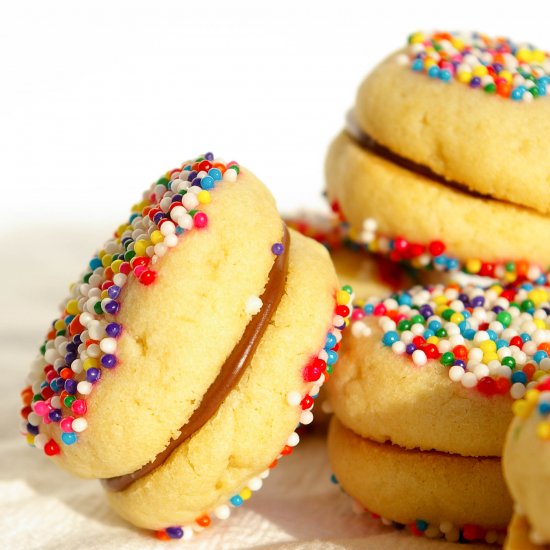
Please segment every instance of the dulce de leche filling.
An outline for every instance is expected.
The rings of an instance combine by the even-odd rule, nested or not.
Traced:
[[[111,478],[101,480],[103,485],[111,491],[122,491],[134,482],[162,465],[179,446],[201,428],[216,412],[227,396],[240,380],[245,370],[249,365],[262,337],[274,314],[283,295],[288,267],[288,261],[290,237],[288,230],[284,225],[282,242],[283,250],[276,258],[270,271],[265,289],[261,296],[262,308],[250,321],[246,327],[241,338],[225,361],[218,375],[204,395],[199,406],[195,410],[185,425],[181,427],[179,436],[175,439],[171,439],[167,447],[150,462],[134,472]]]

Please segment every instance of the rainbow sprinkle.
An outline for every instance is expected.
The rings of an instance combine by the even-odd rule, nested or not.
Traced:
[[[550,440],[550,376],[546,376],[535,385],[528,390],[522,398],[514,402],[512,407],[514,415],[522,419],[527,419],[532,413],[537,413],[541,419],[537,426],[537,436],[543,440]]]
[[[427,243],[420,243],[409,240],[402,236],[391,237],[378,232],[378,222],[373,218],[364,219],[360,232],[350,228],[344,219],[338,203],[334,202],[332,208],[342,221],[342,233],[345,237],[366,251],[386,257],[392,261],[408,265],[416,269],[426,269],[449,273],[461,272],[472,275],[497,279],[507,284],[519,284],[525,281],[538,285],[545,285],[550,283],[549,275],[550,267],[546,269],[534,263],[522,259],[487,262],[477,257],[462,260],[452,254],[448,253],[446,244],[440,240],[434,240]]]
[[[62,445],[72,445],[78,441],[78,435],[89,426],[85,417],[87,410],[86,399],[104,372],[117,367],[117,340],[124,329],[115,319],[121,307],[120,295],[130,276],[144,285],[154,284],[158,274],[154,267],[161,257],[178,244],[179,237],[193,229],[204,229],[208,223],[207,215],[198,208],[212,200],[210,192],[217,184],[236,181],[240,169],[235,161],[227,164],[215,159],[211,152],[165,174],[144,193],[143,200],[134,206],[127,222],[119,227],[115,234],[91,260],[80,280],[71,286],[71,296],[65,300],[61,316],[54,321],[29,376],[29,386],[22,391],[23,407],[21,413],[25,422],[23,431],[29,444],[44,450],[46,455],[53,456],[61,452],[60,443],[40,432],[40,427],[52,423],[60,424]]]
[[[382,343],[396,354],[406,356],[416,366],[424,366],[430,361],[437,361],[448,369],[449,378],[467,388],[474,388],[483,395],[510,394],[513,399],[519,399],[550,371],[550,288],[525,283],[519,286],[506,287],[496,284],[488,288],[470,286],[463,288],[456,284],[427,287],[417,286],[408,291],[399,292],[384,300],[373,298],[354,309],[352,331],[356,337],[370,336],[372,330],[363,320],[368,316],[378,318],[378,324],[383,329]]]
[[[472,88],[482,89],[486,93],[518,101],[528,102],[547,95],[547,87],[550,83],[550,54],[527,43],[516,43],[506,38],[491,38],[481,33],[437,32],[432,33],[416,32],[408,36],[408,45],[404,54],[398,56],[398,62],[410,67],[413,71],[426,74],[431,78],[446,82],[456,81]]]

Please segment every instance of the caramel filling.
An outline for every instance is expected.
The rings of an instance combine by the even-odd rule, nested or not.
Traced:
[[[236,386],[250,362],[278,306],[284,292],[288,266],[290,236],[288,230],[284,225],[282,243],[284,248],[281,254],[277,256],[269,274],[265,290],[261,296],[262,308],[250,321],[246,327],[241,338],[225,361],[219,373],[204,395],[199,406],[195,410],[185,425],[181,427],[179,436],[175,439],[171,439],[167,447],[150,462],[132,473],[102,480],[103,485],[110,491],[121,491],[127,488],[135,481],[150,473],[163,464],[178,447],[203,427],[206,423],[217,411],[227,396]]]

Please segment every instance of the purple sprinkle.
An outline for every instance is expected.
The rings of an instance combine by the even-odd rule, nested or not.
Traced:
[[[473,77],[470,82],[470,87],[475,88],[479,87],[481,84],[481,78],[479,77]]]
[[[202,178],[195,177],[192,181],[192,186],[200,186],[201,184]]]
[[[416,349],[417,349],[415,345],[411,343],[409,343],[406,347],[406,353],[410,355],[412,355]]]
[[[197,176],[198,172],[193,170],[188,174],[187,181],[191,182]]]
[[[166,533],[170,538],[175,539],[179,539],[183,537],[183,529],[180,527],[174,526],[176,527],[169,527],[165,529]]]
[[[206,160],[211,161],[215,160],[214,159],[214,156],[212,152],[207,152],[204,156]]]
[[[86,375],[87,381],[91,383],[95,383],[100,378],[101,374],[100,370],[94,367],[92,367],[86,371]]]
[[[39,432],[39,428],[29,423],[27,423],[26,428],[28,433],[33,435],[37,435]]]
[[[485,298],[482,296],[475,296],[472,300],[471,302],[473,307],[481,307],[483,306],[485,302]]]
[[[106,368],[113,368],[116,366],[117,362],[116,356],[112,354],[106,354],[102,356],[101,360],[101,364]]]
[[[115,299],[119,296],[121,289],[120,287],[116,285],[112,285],[112,286],[108,288],[108,296],[112,299],[114,300]]]
[[[82,342],[80,335],[81,334],[78,334],[74,336],[73,341],[74,345],[78,347]]]
[[[119,336],[121,332],[122,328],[120,324],[116,323],[113,322],[108,324],[105,329],[108,336],[111,337],[115,338]]]
[[[158,212],[154,215],[153,219],[154,223],[158,225],[160,221],[161,220],[167,217],[163,212]]]
[[[77,390],[77,382],[73,379],[66,379],[64,383],[64,388],[67,393],[71,394],[75,394]]]
[[[466,366],[465,362],[463,360],[459,359],[455,359],[453,365],[459,366],[463,368],[467,367]]]
[[[68,352],[65,357],[66,364],[70,366],[72,362],[76,359],[77,359],[77,354],[74,351]],[[69,347],[70,346],[67,346],[67,350]]]
[[[493,312],[497,313],[495,314],[497,314],[504,310],[503,309],[502,307],[497,305],[493,307]]]
[[[422,316],[426,319],[427,319],[433,315],[433,311],[431,307],[427,304],[425,304],[420,307],[419,311]]]
[[[58,422],[60,421],[62,417],[62,413],[61,409],[52,409],[54,410],[50,411],[48,415],[50,420],[53,422]]]
[[[273,244],[271,249],[273,254],[274,254],[278,256],[282,254],[284,250],[284,245],[281,243],[277,243]]]
[[[113,300],[112,300],[105,305],[105,311],[110,314],[114,314],[113,315],[117,313],[120,307],[119,303]]]
[[[182,198],[182,196],[181,194],[177,194],[173,196],[171,202],[173,203],[177,202],[181,202]]]

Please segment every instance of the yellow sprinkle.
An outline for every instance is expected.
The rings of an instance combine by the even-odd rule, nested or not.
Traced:
[[[513,402],[512,406],[513,414],[518,417],[523,419],[527,419],[532,409],[532,406],[524,400],[518,400]]]
[[[435,65],[436,65],[436,61],[433,58],[429,57],[425,59],[424,64],[425,69],[427,70],[431,67]]]
[[[538,63],[542,63],[545,61],[546,55],[544,51],[542,50],[534,50],[532,53],[533,61],[537,62]]]
[[[497,284],[490,286],[490,290],[494,291],[497,295],[500,295],[502,293],[503,289],[503,287]]]
[[[434,298],[434,302],[438,305],[445,304],[445,306],[448,302],[448,300],[446,296],[444,295],[439,295]]]
[[[102,300],[108,297],[108,292],[107,290],[103,290],[100,295],[101,299]]]
[[[470,273],[475,274],[479,272],[481,268],[482,264],[482,262],[478,259],[473,258],[466,261],[466,270]]]
[[[461,71],[457,74],[459,82],[467,84],[471,81],[472,75],[472,73],[468,71]]]
[[[435,336],[431,336],[427,339],[427,343],[433,344],[437,345],[439,343],[439,339],[438,337],[434,335]]]
[[[534,322],[537,328],[543,330],[545,330],[546,326],[544,320],[540,319],[534,319]]]
[[[492,340],[486,340],[479,343],[479,347],[484,353],[495,352],[496,350],[496,343]]]
[[[145,256],[147,247],[151,244],[150,241],[144,240],[145,239],[141,239],[137,241],[136,241],[134,245],[134,252],[135,252],[137,256]]]
[[[35,436],[31,434],[27,434],[26,439],[28,444],[30,445],[34,445],[34,440]]]
[[[548,301],[548,292],[543,289],[537,289],[530,291],[528,294],[528,298],[533,301],[533,302],[537,308],[541,303]]]
[[[550,423],[546,422],[540,422],[537,426],[537,434],[539,438],[544,439],[550,439]]]
[[[498,77],[505,79],[509,84],[512,80],[512,76],[510,72],[506,70],[503,70],[499,72]]]
[[[538,380],[543,376],[547,374],[545,371],[541,370],[537,370],[533,375],[533,380]]]
[[[84,370],[86,371],[91,368],[97,368],[98,364],[97,358],[93,358],[89,357],[90,358],[85,359],[82,364]]]
[[[446,303],[444,304],[437,305],[436,310],[436,314],[440,316],[447,308],[447,304]]]
[[[482,77],[488,74],[488,70],[486,66],[482,65],[477,65],[479,66],[474,67],[473,71],[472,71],[474,76],[477,77]]]
[[[451,43],[455,49],[462,50],[464,46],[464,44],[463,40],[457,37],[453,37],[455,38],[452,38]]]
[[[533,57],[533,52],[530,50],[526,48],[521,48],[517,51],[516,55],[517,59],[521,62],[525,62],[527,63],[531,62],[531,61]]]
[[[421,43],[424,41],[425,37],[423,33],[419,32],[416,32],[412,34],[410,38],[410,43],[412,44]]]
[[[509,283],[513,282],[517,279],[517,275],[513,272],[505,272],[504,275],[504,280]]]
[[[97,253],[99,254],[97,254],[100,259],[104,258],[103,257],[106,253],[106,251],[104,250],[102,250]]]
[[[101,258],[103,267],[109,267],[112,262],[112,258],[113,258],[111,254],[106,254]]]
[[[123,260],[118,259],[114,261],[113,261],[111,265],[111,268],[115,274],[118,273],[119,273],[120,268],[121,264],[122,266]]]
[[[156,230],[151,233],[150,238],[153,245],[160,243],[164,240],[164,236],[162,234],[159,230]]]
[[[129,225],[130,224],[122,224],[117,228],[116,233],[119,237],[120,236],[128,229]]]
[[[71,300],[67,303],[66,308],[67,312],[71,315],[76,315],[79,313],[78,304],[77,300],[72,299],[74,300]]]
[[[240,495],[243,500],[247,500],[251,498],[252,494],[252,491],[248,488],[244,488],[240,493]]]
[[[344,321],[345,327],[347,328],[350,324],[350,318],[346,318]]]
[[[207,204],[211,202],[211,196],[208,190],[201,190],[197,195],[197,197],[199,201],[199,203],[203,204]]]
[[[55,322],[54,327],[56,331],[62,330],[66,328],[65,322],[61,319],[59,319]]]
[[[351,228],[348,233],[349,237],[352,241],[357,241],[359,237],[358,231],[356,229],[352,228]]]
[[[453,323],[457,324],[461,323],[464,319],[464,318],[463,314],[459,312],[456,312],[451,316],[450,321]]]
[[[488,363],[494,360],[498,360],[499,358],[497,354],[498,353],[492,352],[486,352],[488,353],[484,353],[483,358],[484,363]]]
[[[530,389],[525,393],[524,400],[531,404],[536,404],[538,401],[539,396],[540,392],[538,390],[534,389]]]
[[[338,305],[347,305],[350,300],[350,294],[343,290],[339,290],[336,294],[336,300]]]

